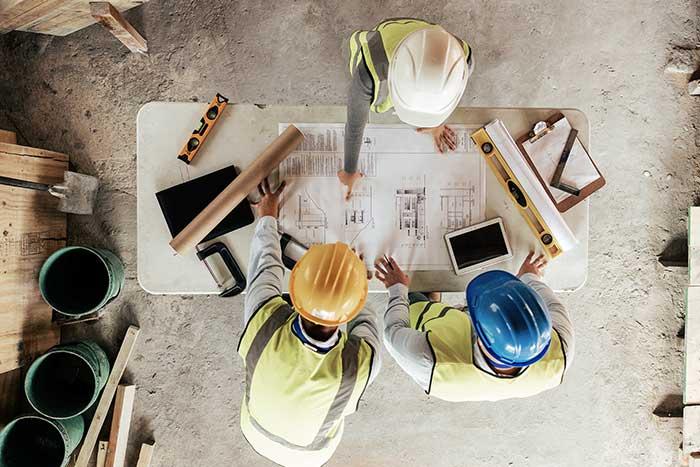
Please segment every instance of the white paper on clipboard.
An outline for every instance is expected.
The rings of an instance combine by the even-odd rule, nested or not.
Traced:
[[[572,127],[565,117],[554,123],[550,132],[532,143],[528,139],[521,144],[542,178],[547,184],[551,181]],[[561,178],[561,182],[575,188],[582,189],[600,177],[599,173],[581,143],[577,138],[573,146]],[[561,202],[571,194],[550,186],[548,186],[556,202]]]

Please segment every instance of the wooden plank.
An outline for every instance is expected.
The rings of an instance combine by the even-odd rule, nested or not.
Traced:
[[[16,133],[11,131],[4,130],[0,130],[0,142],[2,143],[15,144],[16,146]]]
[[[150,467],[152,460],[155,447],[155,443],[151,444],[144,443],[141,447],[137,465],[136,467]]]
[[[121,42],[134,53],[147,53],[147,42],[123,17],[120,12],[113,7],[109,2],[90,2],[92,16],[101,24],[105,27]]]
[[[22,370],[18,367],[17,369],[0,374],[0,428],[3,427],[19,414],[21,407],[21,402],[23,397]]]
[[[686,457],[692,453],[700,451],[700,406],[696,405],[689,405],[684,408],[683,415],[683,453]]]
[[[685,340],[684,391],[684,405],[700,404],[700,287],[688,287],[686,295]]]
[[[108,441],[99,441],[98,446],[97,456],[96,467],[105,467],[106,458],[107,454],[109,443]]]
[[[135,385],[119,385],[116,393],[113,412],[109,443],[105,467],[124,467],[130,427],[136,390]]]
[[[75,467],[87,467],[90,461],[93,450],[101,429],[103,425],[119,383],[135,347],[138,336],[140,331],[138,327],[131,325],[127,331],[105,387],[101,396],[96,410],[87,432],[75,463]]]
[[[5,32],[10,31],[31,23],[51,13],[55,9],[61,6],[64,0],[27,0],[19,5],[24,8],[29,7],[21,13],[11,18],[4,18],[0,26],[0,30]]]
[[[72,33],[96,23],[96,19],[91,14],[89,4],[90,0],[67,0],[56,15],[48,16],[31,24],[17,29],[22,31],[55,35],[58,36],[64,36]],[[145,0],[116,0],[110,2],[118,11],[123,12],[145,3]]]
[[[700,286],[700,207],[689,207],[688,224],[688,263],[689,285],[696,285]]]
[[[57,201],[44,193],[4,186],[0,186],[0,278],[0,369],[0,373],[12,370],[26,364],[35,357],[60,341],[60,331],[51,325],[51,309],[42,299],[38,289],[37,277],[42,264],[49,255],[66,244],[66,215],[56,210]],[[62,180],[64,171],[68,169],[68,157],[64,154],[0,142],[0,175],[53,184]]]

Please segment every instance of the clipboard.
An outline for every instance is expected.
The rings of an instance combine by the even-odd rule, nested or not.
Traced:
[[[570,151],[564,158],[568,158],[562,172],[560,167],[561,182],[564,186],[577,189],[565,191],[551,186],[552,179],[556,171],[570,135],[575,132],[563,114],[557,113],[540,124],[530,132],[517,139],[516,143],[524,158],[535,174],[559,212],[564,212],[581,202],[606,184],[605,179],[586,149],[576,137],[573,141],[573,145],[569,145]]]

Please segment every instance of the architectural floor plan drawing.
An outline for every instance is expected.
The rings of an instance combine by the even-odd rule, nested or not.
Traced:
[[[305,142],[280,165],[280,177],[288,182],[280,214],[280,228],[307,245],[328,242],[341,241],[349,244],[364,254],[369,265],[382,254],[393,255],[401,265],[409,270],[428,270],[451,269],[443,237],[445,233],[483,221],[485,217],[485,164],[468,136],[477,126],[451,125],[457,136],[458,150],[447,154],[436,153],[431,136],[415,132],[415,128],[405,125],[370,125],[366,126],[358,168],[365,175],[355,186],[351,198],[346,201],[344,188],[337,179],[337,173],[343,166],[344,124],[295,124],[305,135]],[[283,131],[288,124],[280,124],[279,131]]]

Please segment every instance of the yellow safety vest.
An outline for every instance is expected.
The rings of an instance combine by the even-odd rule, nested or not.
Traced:
[[[241,428],[245,437],[258,453],[281,465],[296,466],[322,465],[331,457],[342,437],[345,416],[354,413],[369,380],[373,350],[364,340],[341,333],[338,344],[324,355],[306,346],[292,331],[292,324],[298,315],[281,297],[275,297],[262,306],[249,321],[239,343],[238,352],[245,362],[246,374],[246,387],[241,410]]]
[[[433,395],[444,400],[457,402],[464,401],[496,401],[511,398],[522,398],[531,396],[555,387],[561,383],[565,367],[565,358],[558,334],[553,330],[549,350],[541,360],[525,369],[523,373],[515,377],[499,377],[483,371],[474,364],[472,353],[473,347],[471,321],[466,312],[440,303],[426,302],[419,302],[410,305],[410,324],[412,328],[427,333],[427,339],[435,358],[428,394]]]
[[[349,43],[350,53],[349,68],[352,75],[363,57],[374,82],[374,94],[370,109],[374,112],[381,113],[390,110],[393,106],[389,92],[387,79],[390,62],[393,58],[395,49],[406,36],[415,31],[439,26],[419,19],[403,18],[385,20],[369,31],[358,30],[351,35]],[[468,66],[471,68],[472,59],[470,46],[464,41],[459,39],[463,46],[467,59]]]

